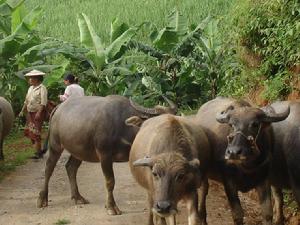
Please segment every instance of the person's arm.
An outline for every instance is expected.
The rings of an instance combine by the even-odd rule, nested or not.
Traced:
[[[28,102],[29,94],[31,90],[31,87],[30,87],[27,92],[24,103],[23,104],[22,108],[19,114],[19,117],[23,117],[25,112],[27,111],[27,106]]]
[[[43,85],[41,88],[41,103],[35,118],[36,120],[40,120],[43,112],[45,110],[47,103],[47,90]]]
[[[60,101],[62,101],[62,102],[66,100],[71,94],[71,87],[69,86],[67,86],[65,90],[64,95],[59,95]]]

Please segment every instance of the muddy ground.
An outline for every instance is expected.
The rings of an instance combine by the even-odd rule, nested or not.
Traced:
[[[20,167],[4,179],[0,184],[0,224],[17,225],[44,225],[63,224],[62,220],[69,221],[69,224],[84,225],[136,225],[146,224],[147,218],[146,196],[144,190],[138,186],[132,177],[127,163],[115,163],[114,166],[116,177],[115,197],[119,207],[124,213],[118,216],[107,216],[104,206],[105,195],[104,180],[99,163],[83,163],[78,172],[78,183],[81,194],[89,200],[91,204],[85,205],[75,205],[70,198],[70,190],[66,172],[64,166],[68,158],[68,153],[62,155],[57,165],[51,180],[49,188],[49,207],[42,209],[37,209],[36,204],[37,196],[42,186],[44,178],[44,168],[47,156],[41,160],[33,160],[25,165]],[[214,182],[211,182],[207,203],[208,217],[208,223],[211,225],[233,225],[230,212],[222,187]],[[245,195],[240,195],[246,212],[245,217],[246,224],[251,225],[256,225],[260,223],[259,207],[254,200]],[[187,220],[184,205],[180,203],[178,219],[180,225],[187,224]]]

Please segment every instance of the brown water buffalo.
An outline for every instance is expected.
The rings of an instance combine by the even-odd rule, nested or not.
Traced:
[[[2,97],[0,97],[0,160],[4,160],[3,150],[3,146],[4,138],[7,136],[11,129],[13,125],[14,117],[14,113],[11,104],[6,100]]]
[[[284,224],[283,209],[283,197],[282,190],[283,188],[292,189],[294,195],[299,207],[300,207],[300,164],[299,166],[300,158],[300,101],[284,101],[282,102],[277,102],[268,107],[268,110],[275,113],[277,112],[281,112],[290,106],[290,113],[286,120],[272,124],[274,136],[274,148],[272,156],[271,178],[272,190],[275,201],[274,210],[275,208],[274,219],[274,224],[279,225]]]
[[[145,119],[154,116],[164,113],[175,113],[176,108],[173,104],[170,108],[159,106],[154,108],[148,109],[143,108],[135,104],[128,99],[121,96],[113,95],[105,97],[87,96],[69,100],[61,104],[57,109],[53,115],[50,122],[49,151],[49,156],[46,163],[45,174],[45,181],[44,186],[39,195],[37,203],[38,207],[45,207],[48,203],[48,184],[54,168],[64,149],[66,149],[71,155],[66,165],[68,175],[71,188],[71,196],[75,203],[88,203],[88,201],[79,194],[76,178],[77,171],[82,161],[95,162],[101,162],[102,169],[106,182],[107,193],[106,208],[109,215],[121,214],[114,200],[113,192],[115,181],[113,169],[113,162],[121,162],[128,161],[130,148],[138,129],[126,125],[125,120],[132,116],[139,116]]]
[[[133,143],[130,153],[129,162],[132,174],[139,184],[147,190],[149,205],[149,216],[148,225],[157,224],[166,224],[166,219],[169,220],[169,224],[176,224],[175,216],[178,201],[183,200],[186,202],[188,213],[188,225],[197,225],[206,224],[205,218],[200,218],[198,211],[198,200],[197,189],[202,181],[207,184],[206,170],[208,167],[210,159],[210,147],[207,137],[204,132],[199,126],[195,126],[191,119],[170,115],[162,115],[151,119],[144,122]],[[128,124],[135,124],[130,117]],[[153,215],[155,219],[153,222]]]
[[[196,116],[196,123],[203,127],[207,134],[212,147],[213,157],[213,162],[210,177],[223,183],[225,190],[232,212],[233,219],[235,225],[242,225],[244,215],[238,195],[238,191],[246,192],[254,188],[257,190],[259,201],[262,207],[263,224],[272,224],[271,190],[268,178],[270,165],[272,146],[273,142],[272,135],[271,123],[283,120],[289,115],[289,107],[284,112],[276,114],[267,113],[260,109],[252,106],[245,101],[239,101],[231,99],[219,97],[203,105],[199,110]]]

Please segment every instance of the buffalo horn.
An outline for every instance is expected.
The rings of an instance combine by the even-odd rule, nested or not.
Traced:
[[[229,119],[229,115],[228,117],[227,113],[221,112],[222,113],[218,113],[216,116],[216,120],[220,123],[228,123]]]
[[[175,115],[177,113],[178,109],[177,105],[172,101],[165,96],[163,94],[162,96],[167,103],[168,103],[170,107],[169,108],[173,115],[174,114]]]
[[[229,121],[230,115],[229,111],[230,111],[234,110],[234,106],[230,105],[230,106],[226,108],[227,109],[221,112],[222,113],[217,113],[216,118],[216,120],[220,123],[228,123]]]
[[[133,166],[143,166],[152,167],[153,165],[153,160],[149,157],[144,157],[146,158],[139,159],[133,162]]]
[[[135,103],[130,97],[130,103],[133,108],[138,111],[145,114],[154,115],[159,115],[159,113],[157,109],[153,108],[147,108],[137,104],[138,103]]]
[[[261,120],[264,122],[278,122],[286,119],[289,115],[290,111],[290,107],[288,105],[288,107],[284,112],[280,113],[275,113],[266,111],[265,113],[265,117]]]
[[[138,111],[143,113],[146,114],[155,116],[158,115],[166,113],[176,114],[177,112],[177,108],[176,104],[164,96],[162,97],[167,101],[170,106],[170,107],[157,106],[153,108],[147,108],[137,104],[130,98],[130,103],[132,107]]]

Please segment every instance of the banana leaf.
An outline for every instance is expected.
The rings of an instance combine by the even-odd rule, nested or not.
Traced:
[[[102,70],[105,64],[105,53],[104,48],[102,42],[100,38],[96,33],[90,22],[89,18],[83,13],[81,15],[80,13],[78,20],[78,24],[80,31],[80,41],[82,45],[88,49],[90,49],[90,53],[88,54],[88,58],[92,61],[94,65],[97,70]]]

